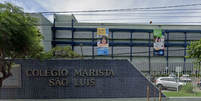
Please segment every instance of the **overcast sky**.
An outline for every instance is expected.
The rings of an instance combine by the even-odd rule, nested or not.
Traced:
[[[201,25],[201,0],[0,0],[1,3],[5,2],[3,1],[8,1],[14,3],[14,4],[24,8],[24,11],[30,13],[37,12],[67,12],[72,11],[69,13],[64,13],[67,14],[74,14],[78,21],[79,22],[85,22],[96,23],[94,22],[103,23],[124,23],[149,24],[150,21],[154,22],[151,24],[188,24]],[[44,17],[45,15],[51,22],[53,19],[53,13],[43,13]],[[78,13],[74,11],[94,11],[97,10],[96,12],[80,12]],[[108,11],[110,10],[116,10],[114,11]],[[183,6],[181,8],[181,5],[185,5]],[[155,8],[150,8],[152,7],[157,7]],[[164,8],[159,8],[161,7],[166,7]],[[197,5],[192,5],[192,4],[196,4]]]

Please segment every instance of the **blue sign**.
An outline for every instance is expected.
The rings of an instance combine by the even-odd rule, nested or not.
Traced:
[[[164,56],[164,50],[154,50],[154,55],[160,56]]]
[[[108,55],[109,53],[109,49],[107,48],[97,47],[97,51],[98,49],[97,54],[98,55]]]

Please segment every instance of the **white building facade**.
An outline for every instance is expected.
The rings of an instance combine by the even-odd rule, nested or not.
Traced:
[[[192,61],[196,59],[189,58],[191,59],[184,58],[187,54],[187,45],[189,45],[191,41],[195,41],[201,39],[201,34],[200,25],[153,25],[137,24],[115,23],[79,23],[73,15],[54,15],[54,22],[52,23],[45,18],[45,17],[40,14],[34,14],[30,15],[40,19],[38,28],[40,28],[41,32],[45,38],[43,42],[46,52],[50,50],[56,46],[71,46],[73,50],[81,55],[83,54],[84,59],[127,59],[138,69],[143,72],[148,72],[153,71],[153,73],[168,73],[175,72],[176,65],[183,67],[183,73],[192,73],[198,70],[194,70]],[[109,28],[109,54],[103,56],[97,55],[97,28]],[[164,31],[165,39],[164,44],[165,42],[164,56],[153,56],[153,29],[161,29]]]

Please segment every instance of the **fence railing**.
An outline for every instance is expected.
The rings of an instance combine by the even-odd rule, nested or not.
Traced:
[[[194,68],[194,64],[190,61],[182,62],[177,61],[173,62],[168,62],[168,69],[167,67],[167,63],[166,61],[150,62],[150,68],[149,66],[149,62],[143,62],[137,61],[139,62],[132,62],[133,65],[139,70],[143,72],[149,72],[149,70],[154,74],[166,74],[168,70],[168,74],[171,74],[172,72],[175,73],[176,71],[176,67],[178,66],[182,67],[182,73],[191,74],[197,74],[195,73],[200,71]]]

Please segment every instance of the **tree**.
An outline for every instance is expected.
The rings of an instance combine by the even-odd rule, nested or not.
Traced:
[[[77,53],[76,53],[72,50],[70,46],[65,47],[61,47],[57,46],[51,50],[50,53],[50,54],[54,54],[53,59],[82,59],[82,56]]]
[[[192,62],[194,63],[194,68],[200,70],[201,70],[201,37],[199,41],[195,41],[191,42],[189,46],[187,46],[188,50],[187,49],[188,56],[185,57],[189,58],[196,58],[196,60]]]
[[[13,64],[13,60],[17,59],[18,58],[30,58],[42,60],[43,58],[47,58],[51,57],[51,54],[45,54],[44,52],[44,48],[41,42],[43,40],[43,36],[40,34],[39,30],[36,26],[38,22],[37,18],[31,17],[23,11],[23,8],[19,7],[8,2],[4,2],[4,4],[0,2],[0,71],[3,75],[0,79],[0,88],[2,85],[2,81],[12,75],[11,71],[10,73],[11,65]]]

